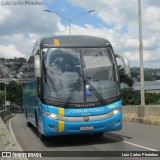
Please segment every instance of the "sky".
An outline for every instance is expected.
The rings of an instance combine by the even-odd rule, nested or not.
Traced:
[[[139,67],[139,40],[138,17],[138,0],[0,0],[0,57],[10,58],[19,57],[23,57],[28,58],[31,54],[33,46],[37,38],[44,36],[59,35],[69,35],[69,28],[67,19],[71,19],[82,13],[89,12],[87,11],[96,10],[93,12],[79,16],[71,22],[71,33],[74,35],[91,35],[105,38],[110,41],[114,49],[115,53],[126,56],[129,59],[131,66]],[[156,68],[160,68],[160,0],[142,0],[142,18],[143,40],[143,47],[144,67]],[[49,10],[53,13],[46,12],[42,10]],[[62,16],[59,16],[53,12],[60,14]]]

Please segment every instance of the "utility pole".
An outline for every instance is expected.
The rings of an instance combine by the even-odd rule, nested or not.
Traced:
[[[144,86],[144,71],[143,56],[143,44],[142,29],[142,19],[141,4],[141,0],[138,0],[138,9],[139,25],[139,47],[140,63],[140,76],[141,92],[141,106],[145,106],[145,101]]]

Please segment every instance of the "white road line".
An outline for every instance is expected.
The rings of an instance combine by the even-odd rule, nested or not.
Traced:
[[[17,146],[19,151],[23,151],[23,150],[20,145],[15,136],[12,129],[11,124],[12,118],[8,120],[10,121],[8,122],[9,124],[9,130],[13,139]],[[28,158],[24,157],[23,156],[23,160],[30,160]]]
[[[104,135],[104,136],[115,140],[129,144],[134,146],[148,150],[153,151],[159,151],[157,150],[143,146],[136,144],[126,141],[121,140],[117,138],[111,137],[113,136]]]

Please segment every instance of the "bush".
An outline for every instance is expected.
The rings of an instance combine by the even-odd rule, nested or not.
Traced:
[[[140,97],[140,91],[134,91],[133,88],[123,88],[122,90],[121,88],[122,104],[125,105],[140,105],[141,97],[140,99],[141,95]],[[156,104],[160,104],[160,92],[159,94],[155,93],[145,93],[145,102],[147,105]]]
[[[159,104],[160,102],[160,94],[152,93],[146,93],[145,96],[145,103],[148,104]]]
[[[134,91],[133,88],[124,88],[122,89],[121,89],[122,103],[124,105],[129,105],[130,104],[135,105],[139,105],[140,103],[140,92],[138,91]]]

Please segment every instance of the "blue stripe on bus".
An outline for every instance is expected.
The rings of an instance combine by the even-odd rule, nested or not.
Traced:
[[[63,108],[65,109],[53,106],[42,105],[42,110],[53,113],[62,115],[63,116],[88,116],[93,115],[91,116],[97,115],[104,114],[109,112],[117,108],[123,107],[122,106],[122,102],[121,100],[117,102],[115,102],[113,103],[105,106],[90,108],[74,108],[76,109]]]

